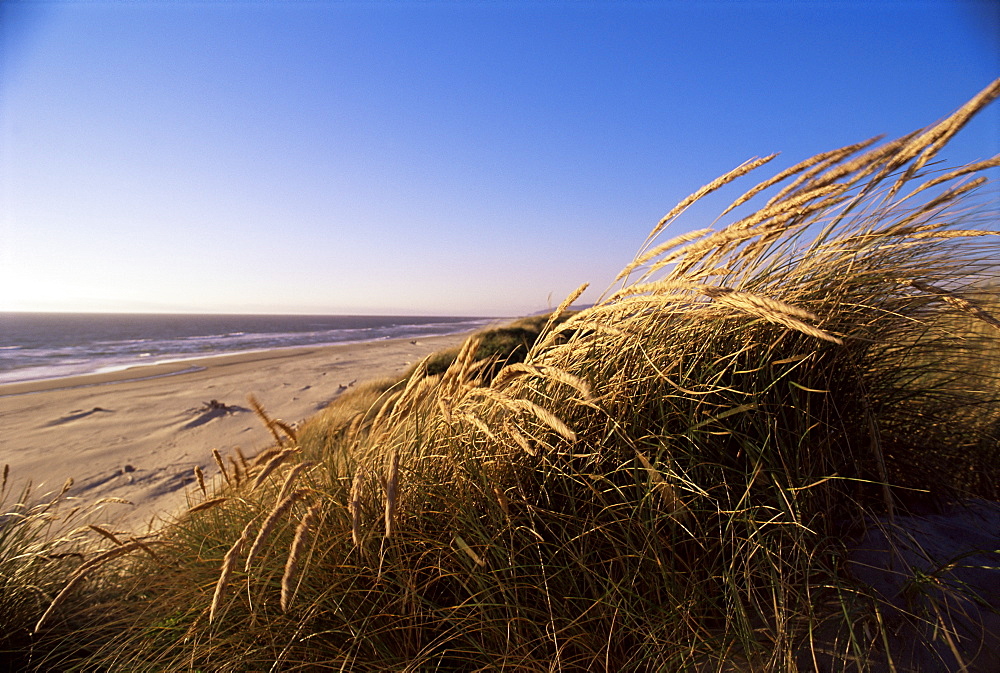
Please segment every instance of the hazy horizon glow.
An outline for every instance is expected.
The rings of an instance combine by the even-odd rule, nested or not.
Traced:
[[[0,311],[97,311],[444,315],[520,315],[556,305],[581,282],[592,282],[592,300],[632,256],[656,221],[685,195],[751,157],[782,152],[759,180],[806,157],[879,134],[896,137],[944,117],[1000,74],[1000,5],[988,1],[659,3],[539,2],[53,3],[16,1],[0,3]],[[1000,106],[994,105],[963,131],[942,156],[953,165],[1000,153]],[[693,229],[717,213],[693,211],[683,227]]]

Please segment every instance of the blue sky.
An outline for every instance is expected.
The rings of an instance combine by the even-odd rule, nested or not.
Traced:
[[[583,281],[602,291],[663,214],[688,193],[752,156],[783,153],[759,179],[810,155],[880,134],[897,136],[942,118],[1000,75],[1000,3],[955,0],[711,2],[20,2],[0,2],[0,310],[148,311],[517,315],[553,306]],[[942,156],[954,164],[1000,153],[1000,106],[995,105],[971,124]],[[704,225],[716,212],[695,210],[676,232]]]

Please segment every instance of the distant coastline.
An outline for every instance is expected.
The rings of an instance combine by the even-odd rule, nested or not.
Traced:
[[[349,315],[327,316],[280,315],[0,313],[0,385],[110,374],[138,369],[190,363],[204,358],[226,355],[244,355],[269,351],[397,339],[438,336],[468,332],[495,322],[496,318],[454,316],[365,316]]]

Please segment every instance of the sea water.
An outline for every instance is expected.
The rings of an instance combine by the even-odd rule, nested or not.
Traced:
[[[0,384],[114,371],[135,367],[216,355],[306,346],[342,344],[401,338],[414,338],[460,333],[478,328],[493,322],[493,318],[394,316],[363,316],[136,314],[0,313]]]

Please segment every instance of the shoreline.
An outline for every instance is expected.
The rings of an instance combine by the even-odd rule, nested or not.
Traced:
[[[122,359],[117,364],[107,363],[103,365],[83,365],[77,369],[90,369],[90,371],[77,371],[24,379],[4,380],[4,377],[16,374],[20,369],[5,370],[0,377],[0,397],[38,391],[86,385],[98,385],[122,380],[118,375],[123,372],[133,372],[138,375],[127,377],[131,379],[147,378],[142,372],[155,371],[148,376],[164,376],[183,372],[176,366],[187,364],[194,366],[203,361],[213,361],[218,358],[270,358],[272,354],[284,352],[295,353],[330,348],[380,342],[424,340],[440,337],[449,337],[467,335],[503,323],[503,319],[483,318],[483,323],[471,328],[467,326],[459,331],[438,334],[391,336],[383,335],[372,338],[283,345],[247,347],[236,350],[221,350],[205,353],[162,353],[148,360],[134,356]],[[16,346],[0,347],[0,349],[17,348]],[[63,381],[72,381],[65,385],[59,385]],[[39,367],[26,367],[30,370]]]
[[[107,522],[123,530],[142,531],[176,515],[189,503],[196,465],[210,480],[220,474],[211,451],[232,457],[238,449],[248,458],[272,446],[273,440],[246,400],[253,393],[271,416],[295,424],[313,415],[357,383],[386,376],[399,376],[426,354],[460,344],[471,332],[452,335],[285,348],[208,356],[184,361],[147,365],[104,373],[0,384],[0,413],[5,427],[0,449],[0,465],[10,465],[10,490],[16,492],[31,482],[36,499],[46,492],[56,492],[69,477],[75,482],[67,494],[73,505],[90,506],[104,498],[122,498],[132,504],[104,504],[92,522]]]
[[[115,370],[32,380],[0,383],[0,398],[47,392],[142,381],[199,372],[220,365],[260,362],[285,357],[294,357],[331,349],[348,348],[365,344],[389,343],[395,341],[419,341],[460,335],[442,335],[420,339],[392,339],[305,346],[292,346],[181,358],[155,363],[129,365]]]

